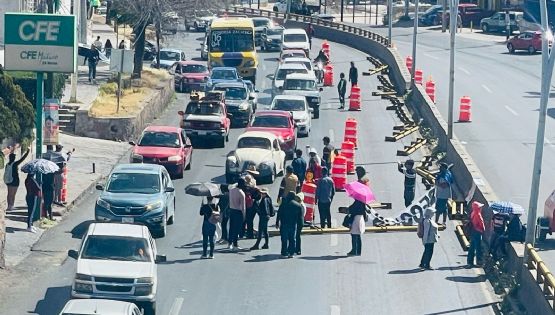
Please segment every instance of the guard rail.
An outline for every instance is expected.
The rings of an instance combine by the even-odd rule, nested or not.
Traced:
[[[528,251],[528,258],[526,264],[529,270],[534,278],[536,282],[540,287],[544,295],[552,310],[555,311],[555,303],[554,299],[555,293],[555,278],[541,258],[537,252],[531,245],[532,244],[527,244],[525,250]]]

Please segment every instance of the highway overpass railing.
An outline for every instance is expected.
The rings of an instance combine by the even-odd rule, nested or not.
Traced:
[[[528,251],[528,259],[526,263],[527,267],[530,272],[536,283],[541,289],[548,304],[552,311],[555,311],[555,303],[554,299],[555,295],[555,278],[541,258],[536,250],[528,243],[526,246],[526,251]]]

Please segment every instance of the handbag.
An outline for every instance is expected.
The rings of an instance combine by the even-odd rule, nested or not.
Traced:
[[[350,228],[353,222],[354,218],[355,217],[351,214],[347,214],[344,218],[342,223],[342,227],[343,226],[347,228]]]
[[[213,211],[209,219],[208,218],[209,223],[216,225],[217,224],[221,222],[221,215],[219,211]]]

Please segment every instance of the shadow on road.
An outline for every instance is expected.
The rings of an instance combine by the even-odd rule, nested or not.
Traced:
[[[60,313],[65,304],[69,299],[71,292],[71,286],[67,286],[59,287],[54,287],[48,288],[45,295],[43,299],[37,302],[35,309],[32,313],[35,313],[41,315],[56,315]]]
[[[334,255],[327,255],[323,256],[307,256],[297,257],[300,259],[311,261],[328,261],[346,258],[348,258],[348,256],[338,255],[340,256]]]
[[[413,268],[415,269],[399,270],[393,270],[388,272],[388,274],[397,275],[401,275],[419,273],[424,271],[424,270],[420,268]]]
[[[174,260],[168,261],[161,263],[159,263],[159,265],[163,265],[180,264],[186,264],[199,260],[201,260],[200,257],[198,258],[182,259],[178,260]]]
[[[70,233],[72,234],[72,238],[74,238],[81,239],[88,229],[88,228],[90,224],[96,222],[93,220],[88,220],[80,223],[71,230]]]
[[[256,255],[251,258],[252,259],[245,260],[245,262],[264,262],[276,260],[280,260],[281,259],[281,255],[277,254],[265,254],[261,255]]]
[[[459,313],[471,310],[479,309],[484,308],[488,308],[492,307],[498,303],[493,302],[495,303],[487,303],[461,308],[450,310],[437,312],[431,313],[427,313],[424,315],[439,315],[448,314]]]
[[[436,268],[436,270],[445,271],[452,271],[464,269],[467,269],[467,266],[465,265],[460,265],[456,266],[448,266]]]
[[[177,246],[174,248],[179,249],[196,248],[201,248],[202,246],[202,241],[200,240],[186,244],[184,244],[180,246]]]
[[[447,280],[455,282],[468,283],[474,283],[485,282],[486,280],[486,276],[484,275],[481,275],[473,277],[465,276],[451,276],[444,278]]]

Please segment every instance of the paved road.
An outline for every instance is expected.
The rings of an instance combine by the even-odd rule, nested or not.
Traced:
[[[158,306],[160,314],[395,314],[492,314],[492,303],[497,301],[480,270],[464,269],[465,256],[455,238],[452,226],[443,233],[432,263],[438,270],[422,272],[417,267],[423,247],[414,233],[380,234],[364,234],[363,256],[346,258],[345,253],[350,250],[350,237],[346,235],[320,235],[303,237],[303,255],[291,260],[279,259],[279,238],[270,239],[270,249],[252,252],[230,253],[218,246],[215,260],[199,260],[201,252],[200,236],[201,218],[198,214],[199,199],[180,193],[186,184],[194,181],[223,180],[225,156],[243,130],[234,129],[227,149],[197,149],[194,154],[192,170],[187,172],[184,179],[175,181],[178,208],[176,224],[169,227],[168,237],[157,240],[159,252],[168,256],[168,262],[159,266],[159,289]],[[96,193],[92,195],[76,207],[73,214],[43,238],[27,262],[16,269],[22,273],[15,279],[6,279],[10,286],[8,292],[0,297],[0,314],[14,314],[37,313],[43,315],[56,314],[68,298],[75,265],[73,259],[63,260],[67,248],[77,248],[80,236],[92,218]],[[402,176],[397,173],[395,165],[384,163],[397,161],[396,152],[404,143],[385,143],[382,138],[392,131],[392,126],[399,123],[391,112],[385,111],[386,102],[370,97],[370,92],[375,89],[376,79],[363,78],[363,98],[365,102],[363,112],[340,112],[335,109],[338,105],[334,88],[328,88],[322,93],[325,103],[320,119],[313,122],[313,133],[299,142],[301,146],[308,144],[320,147],[320,138],[330,134],[337,144],[342,138],[344,119],[353,115],[361,124],[356,163],[365,164],[370,174],[373,188],[381,200],[393,202],[396,210],[383,210],[386,215],[396,215],[401,207]],[[343,46],[331,45],[335,69],[347,72],[349,60],[353,59],[366,66],[365,55]],[[274,71],[276,53],[262,53],[258,87],[266,96],[261,99],[267,104],[270,83],[264,76]],[[179,96],[160,118],[158,123],[177,124],[176,112],[186,101],[186,95]],[[181,34],[171,43],[184,48],[197,47],[196,42],[191,42],[195,35]],[[348,198],[340,192],[333,207],[349,204]],[[273,197],[277,192],[277,183],[269,186]],[[253,240],[241,240],[240,245],[247,248]],[[340,217],[334,213],[336,224]]]

